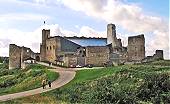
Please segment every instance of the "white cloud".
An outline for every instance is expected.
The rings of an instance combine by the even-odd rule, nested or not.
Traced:
[[[162,49],[166,52],[165,57],[168,58],[168,56],[170,53],[168,53],[169,49],[169,42],[168,38],[169,36],[168,23],[160,17],[148,15],[145,13],[144,12],[142,8],[135,4],[125,4],[119,0],[62,0],[61,3],[70,8],[76,11],[84,12],[87,15],[96,18],[101,19],[107,22],[108,23],[114,23],[117,25],[118,25],[128,31],[131,32],[138,34],[143,33],[145,34],[145,38],[148,38],[149,33],[152,33],[153,35],[153,39],[147,42],[149,43],[149,45],[145,47],[150,50],[149,53],[149,54],[153,54],[156,49]]]
[[[105,36],[104,36],[105,32],[98,32],[91,28],[86,26],[84,26],[80,28],[80,32],[78,33],[73,32],[69,30],[64,29],[57,24],[53,24],[51,25],[45,25],[41,26],[33,31],[28,32],[24,32],[20,30],[14,29],[0,29],[0,56],[8,56],[9,49],[9,44],[15,44],[19,46],[25,46],[30,48],[35,52],[39,52],[39,47],[41,42],[42,34],[42,29],[50,29],[50,32],[51,36],[68,36],[66,37],[79,36],[96,37],[100,36],[98,35],[102,33],[101,38],[102,36],[107,37]]]
[[[33,0],[37,3],[46,3],[47,0]]]
[[[89,16],[106,21],[108,23],[114,23],[120,27],[124,28],[126,30],[135,34],[145,33],[145,38],[146,38],[150,37],[147,35],[153,36],[152,40],[147,41],[146,48],[147,54],[152,55],[156,49],[162,49],[164,50],[166,54],[166,59],[170,53],[168,53],[169,50],[168,45],[169,47],[169,43],[168,36],[169,38],[168,22],[162,19],[161,17],[149,15],[143,11],[143,9],[139,6],[135,4],[130,3],[128,4],[123,3],[122,0],[34,0],[34,3],[36,2],[36,4],[30,3],[31,2],[28,3],[24,1],[18,0],[12,0],[18,3],[37,6],[37,5],[40,6],[40,4],[49,4],[62,4],[69,8],[70,8],[76,11],[82,12]],[[106,35],[105,32],[98,32],[91,28],[86,26],[80,27],[79,26],[80,31],[81,32],[77,33],[63,29],[57,25],[49,25],[48,27],[53,29],[54,30],[53,34],[63,35],[67,34],[67,36],[73,36],[77,34],[79,35],[77,36],[82,36],[82,33],[84,33],[83,35],[92,37],[94,36],[101,37]],[[44,18],[48,18],[48,16],[38,15],[30,14],[32,15],[26,15],[16,14],[15,16],[11,15],[0,15],[0,21],[9,20],[29,20],[31,19],[36,20],[41,17],[44,21],[45,19]],[[19,32],[15,34],[22,34]],[[10,34],[13,32],[16,33],[13,30]],[[35,33],[33,32],[29,32],[33,34]],[[127,42],[127,40],[124,41]],[[11,0],[6,0],[9,1]]]
[[[82,26],[80,30],[79,36],[92,37],[106,37],[106,34],[102,32],[98,32],[91,28],[87,26]]]

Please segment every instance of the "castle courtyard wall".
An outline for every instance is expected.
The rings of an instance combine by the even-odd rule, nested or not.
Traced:
[[[86,65],[89,64],[93,64],[95,66],[103,66],[104,64],[105,63],[109,61],[109,47],[105,46],[90,46],[86,47],[86,60],[85,61]]]

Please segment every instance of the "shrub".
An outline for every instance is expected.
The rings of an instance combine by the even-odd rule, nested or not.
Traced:
[[[137,102],[134,92],[135,92],[134,86],[128,86],[128,84],[125,85],[123,81],[123,85],[118,83],[122,81],[127,79],[122,77],[122,78],[119,79],[117,76],[109,76],[111,77],[106,77],[88,82],[76,83],[75,83],[68,89],[60,89],[55,92],[56,93],[56,97],[62,100],[69,101],[67,102],[74,103],[86,103],[107,104],[111,103],[116,104],[132,104]]]
[[[10,77],[12,78],[8,78],[4,80],[4,81],[0,83],[0,88],[4,88],[12,86],[16,84],[17,82],[15,78],[16,77]]]
[[[138,88],[137,95],[138,98],[143,101],[150,101],[154,103],[160,103],[161,101],[165,103],[166,101],[167,98],[168,100],[167,96],[163,96],[162,94],[167,93],[170,91],[170,78],[168,74],[152,74],[151,76],[147,76],[145,79],[145,82]]]

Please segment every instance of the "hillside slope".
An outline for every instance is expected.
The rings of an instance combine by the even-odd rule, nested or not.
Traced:
[[[100,69],[84,70],[77,71],[76,76],[70,83],[61,88],[45,93],[32,96],[20,99],[18,99],[6,102],[7,103],[18,103],[16,104],[23,103],[94,103],[92,104],[101,103],[108,103],[127,104],[137,103],[142,104],[151,103],[156,104],[163,103],[167,104],[170,103],[170,63],[166,64],[159,64],[163,62],[157,62],[157,64],[135,65],[129,65],[114,67]]]

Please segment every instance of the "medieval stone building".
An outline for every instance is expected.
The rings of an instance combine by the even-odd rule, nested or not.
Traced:
[[[63,56],[65,56],[67,54],[74,54],[77,50],[77,48],[81,47],[81,46],[71,41],[70,41],[63,37],[58,36],[52,37],[50,37],[50,30],[47,30],[43,29],[42,32],[42,44],[40,46],[40,57],[41,55],[40,60],[42,61],[46,61],[50,62],[55,63],[58,57]]]
[[[31,51],[31,49],[24,47],[20,47],[13,44],[10,45],[9,50],[9,67],[10,69],[15,68],[23,68],[24,64],[24,60],[29,59],[34,59],[37,61],[48,62],[62,66],[71,67],[76,67],[77,65],[82,66],[86,65],[91,64],[94,66],[102,66],[106,64],[106,63],[115,64],[117,65],[122,63],[131,62],[141,62],[141,60],[145,58],[145,39],[143,33],[142,35],[134,36],[128,38],[128,46],[126,47],[122,45],[121,39],[118,39],[116,35],[116,26],[113,24],[108,24],[107,27],[107,38],[100,38],[72,37],[65,37],[57,36],[51,37],[50,34],[50,30],[47,30],[43,29],[42,32],[42,42],[40,45],[40,53],[35,53]],[[157,51],[156,55],[162,58],[163,56],[163,52]]]

